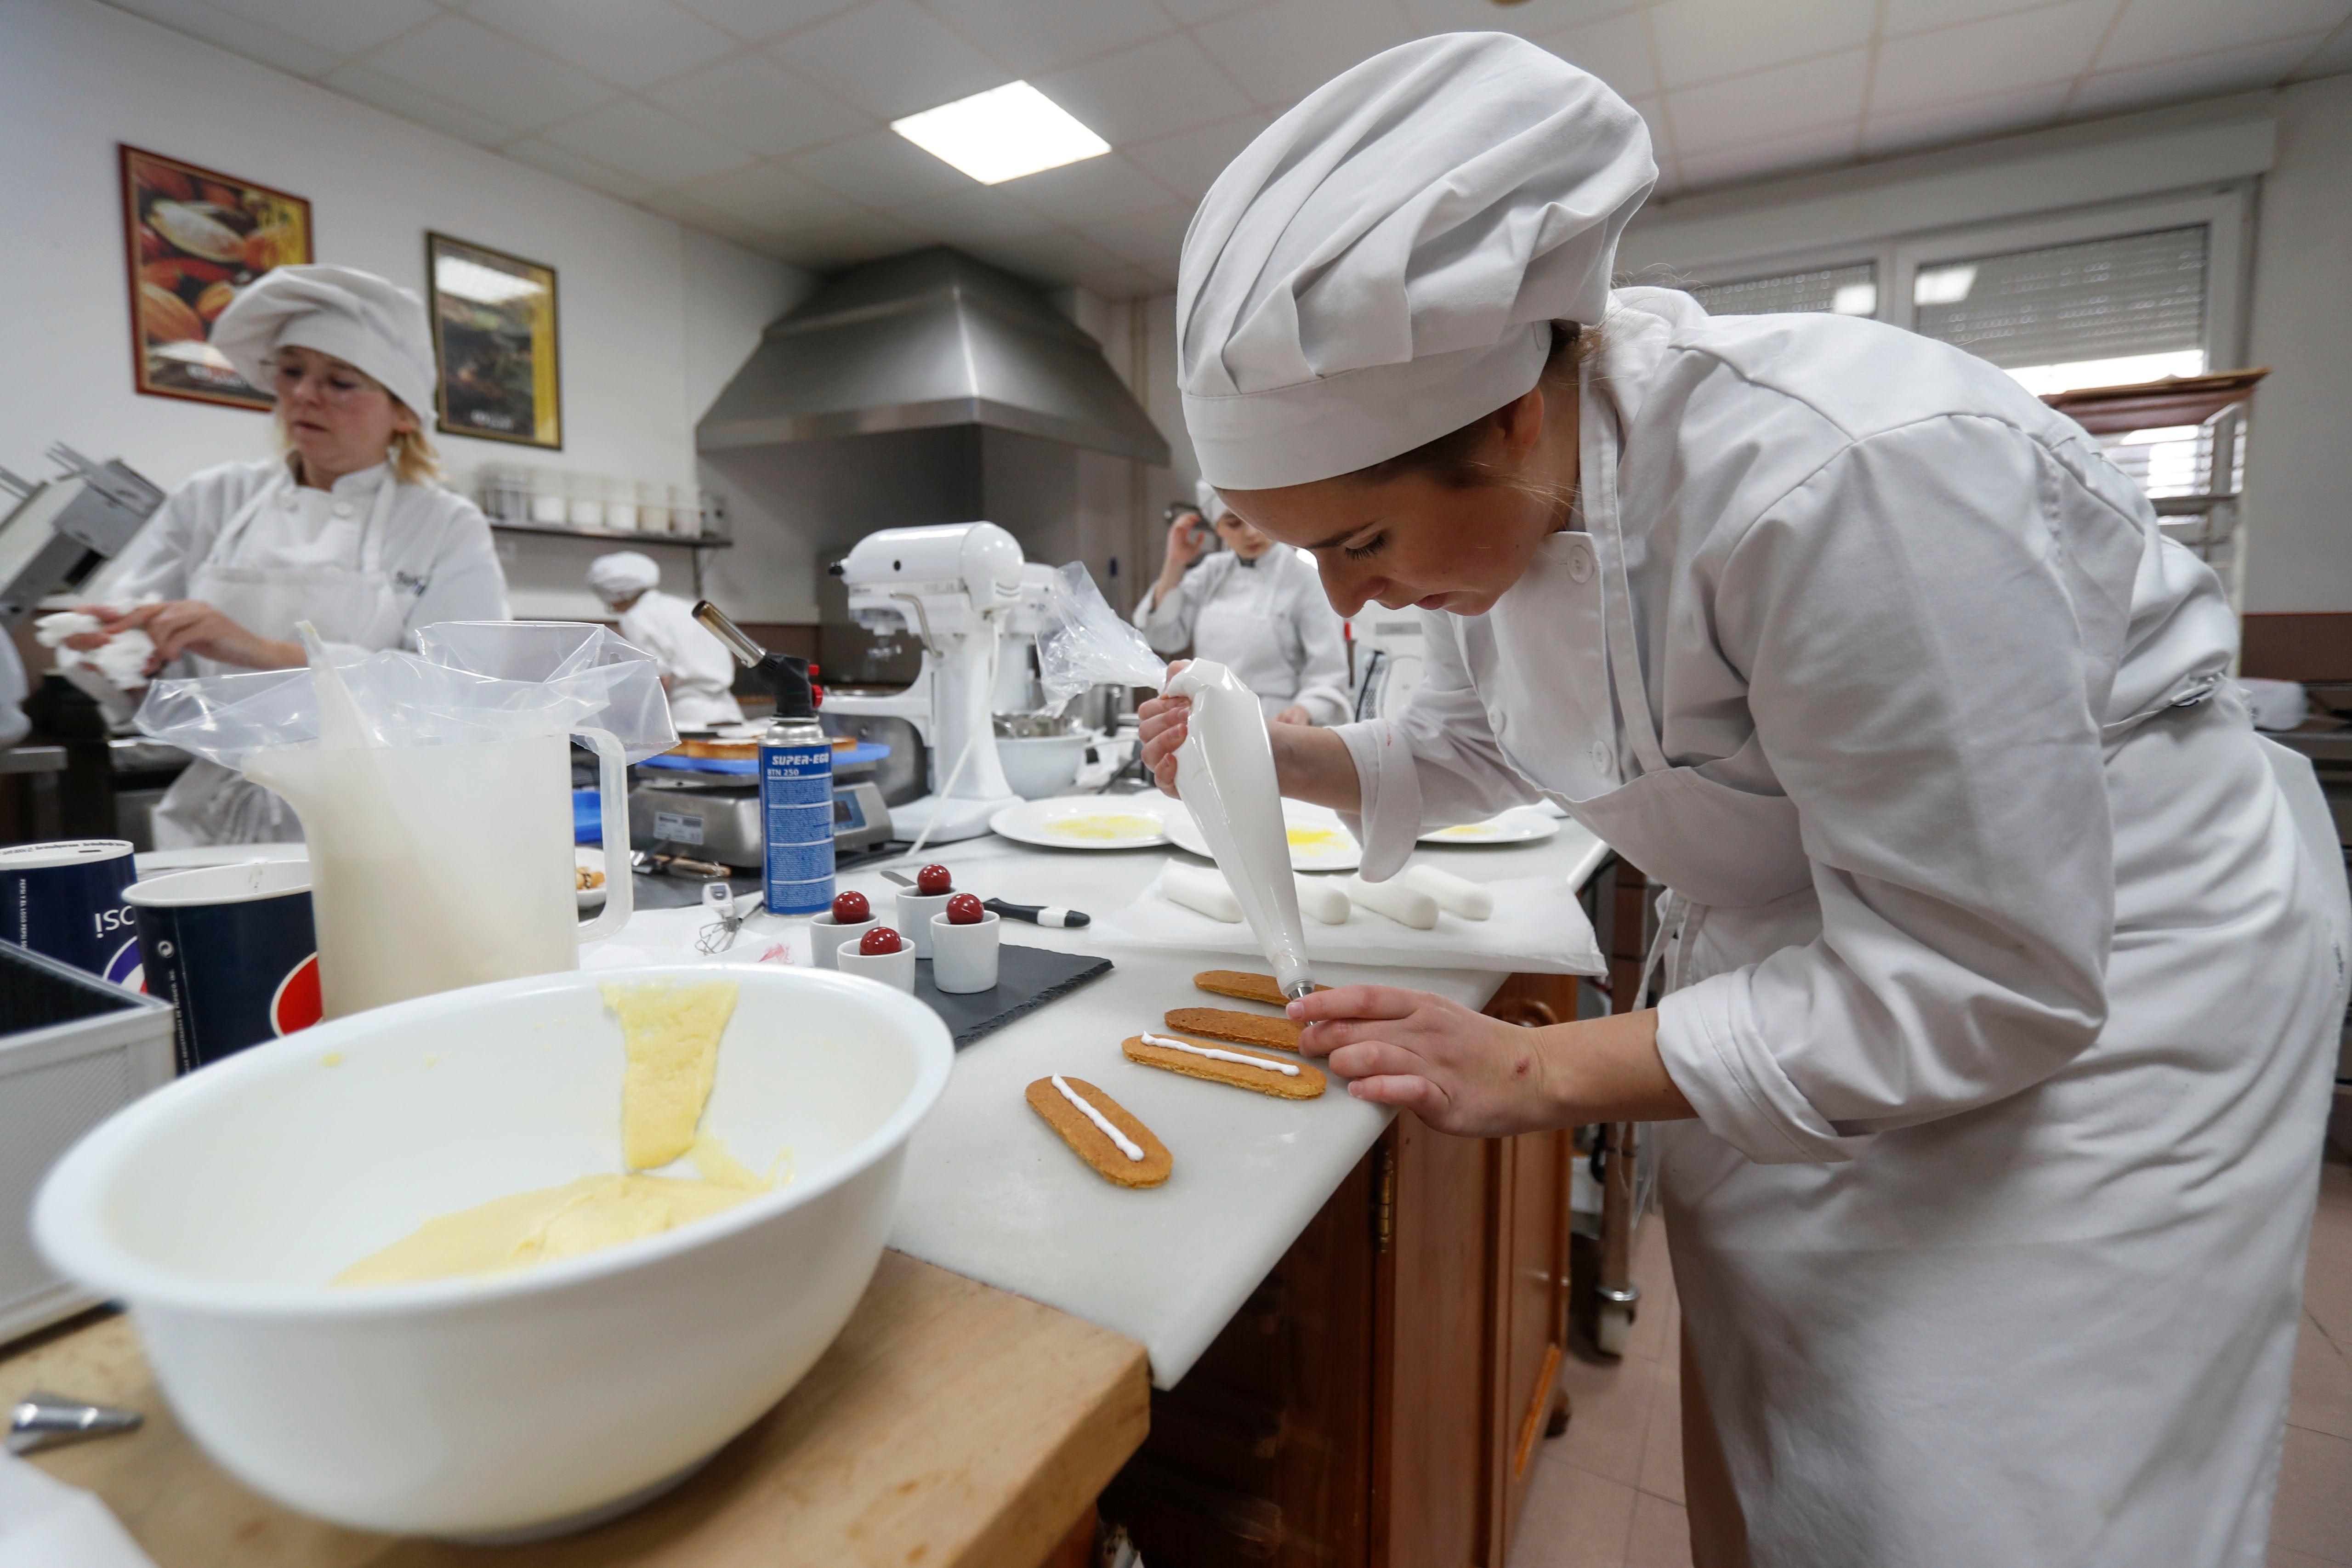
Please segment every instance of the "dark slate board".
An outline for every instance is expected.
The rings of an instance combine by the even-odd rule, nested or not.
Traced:
[[[1111,960],[1004,943],[1000,946],[999,983],[990,990],[962,994],[941,994],[933,984],[931,959],[918,958],[913,994],[939,1014],[949,1028],[958,1049],[1112,970]]]

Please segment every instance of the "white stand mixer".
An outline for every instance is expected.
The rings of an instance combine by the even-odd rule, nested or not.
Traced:
[[[927,691],[931,793],[890,810],[892,837],[948,843],[983,835],[994,812],[1019,800],[1007,785],[994,743],[992,711],[1002,622],[1022,601],[1024,555],[1019,544],[1004,528],[982,521],[884,530],[866,536],[832,571],[844,581],[852,618],[870,632],[892,632],[904,626],[924,648],[922,674],[910,692],[881,700],[898,705],[918,691]],[[860,711],[865,700],[827,698],[827,710],[846,714]]]

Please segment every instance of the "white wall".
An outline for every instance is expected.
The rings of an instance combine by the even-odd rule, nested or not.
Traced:
[[[36,478],[50,471],[40,452],[57,439],[98,458],[119,456],[167,488],[207,465],[270,450],[267,415],[134,394],[116,147],[123,142],[302,195],[311,202],[316,259],[369,269],[423,291],[426,230],[441,231],[551,265],[558,269],[564,444],[561,452],[443,436],[442,454],[462,489],[478,463],[518,462],[676,483],[694,483],[693,422],[772,321],[813,284],[794,269],[89,0],[4,0],[0,19],[0,209],[14,215],[0,261],[9,374],[0,380],[0,464]],[[518,550],[507,565],[520,616],[591,616],[598,608],[579,580],[593,546],[508,535]],[[754,560],[741,615],[771,619]],[[661,548],[656,554],[684,586],[686,552]],[[756,558],[752,538],[727,555]]]
[[[2276,160],[2262,188],[2252,291],[2250,359],[2274,370],[2256,397],[2247,463],[2243,607],[2249,612],[2352,612],[2352,74],[2297,85],[2281,92]]]

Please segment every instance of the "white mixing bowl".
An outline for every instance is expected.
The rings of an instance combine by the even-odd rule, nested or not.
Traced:
[[[1008,786],[1022,798],[1033,800],[1052,796],[1071,785],[1083,764],[1090,739],[1082,733],[1030,737],[997,737],[995,744]]]
[[[551,974],[421,998],[321,1025],[205,1068],[130,1106],[89,1133],[51,1171],[34,1206],[35,1237],[57,1269],[130,1306],[160,1382],[186,1427],[225,1468],[285,1504],[358,1529],[474,1537],[536,1534],[583,1524],[643,1500],[711,1454],[790,1390],[841,1329],[871,1278],[890,1222],[908,1138],[944,1089],[954,1052],[939,1016],[906,994],[833,972],[732,967]],[[787,1152],[793,1180],[713,1218],[663,1236],[499,1279],[336,1290],[325,1282],[430,1217],[619,1166],[622,1034],[600,1003],[600,982],[730,978],[741,986],[703,1125],[755,1172]]]

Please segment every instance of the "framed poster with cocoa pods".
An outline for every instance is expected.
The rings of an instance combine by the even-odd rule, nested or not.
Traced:
[[[120,150],[137,391],[263,410],[273,405],[268,390],[249,385],[209,342],[213,324],[236,293],[277,265],[309,263],[312,258],[310,205],[308,200],[124,144]]]
[[[442,234],[427,232],[429,304],[438,370],[437,416],[444,432],[559,449],[562,447],[557,283],[555,268]]]

